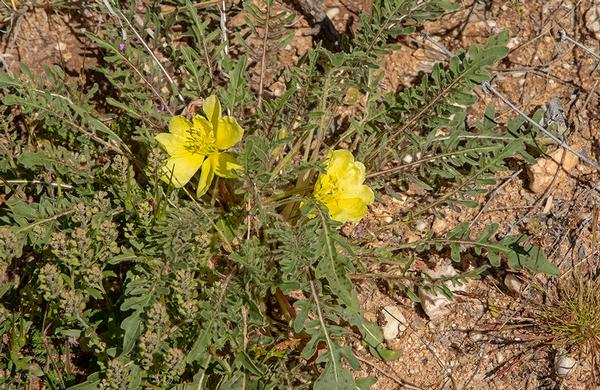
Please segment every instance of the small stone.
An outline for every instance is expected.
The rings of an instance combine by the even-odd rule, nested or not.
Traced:
[[[441,235],[446,232],[448,225],[448,224],[444,218],[440,218],[436,217],[432,225],[432,229],[437,236]]]
[[[55,46],[55,50],[63,52],[67,49],[67,45],[64,42],[58,41]]]
[[[385,223],[389,223],[388,224],[393,222],[393,217],[389,216],[387,216],[383,218],[383,220]]]
[[[407,322],[404,316],[397,306],[390,305],[383,308],[382,314],[384,318],[385,325],[382,327],[384,339],[387,341],[392,341],[396,339],[400,333],[404,332],[407,329],[405,325]]]
[[[419,232],[424,232],[428,227],[426,222],[424,221],[419,221],[415,226],[416,230],[421,231]]]
[[[326,13],[330,20],[332,20],[339,14],[340,10],[338,7],[331,7],[333,8],[329,8]]]
[[[547,214],[551,211],[553,204],[553,200],[554,200],[552,195],[549,195],[547,199],[543,210],[542,211],[543,214]]]
[[[429,289],[421,287],[418,291],[418,294],[421,301],[421,305],[426,314],[432,321],[440,318],[447,314],[449,310],[447,307],[449,303],[453,302],[440,292],[437,291],[433,292]],[[435,271],[430,269],[427,273],[430,277],[435,278],[449,277],[457,275],[456,270],[450,265],[436,267]],[[451,291],[466,291],[466,285],[455,285],[448,281],[443,284]]]
[[[408,154],[404,156],[402,160],[405,164],[410,164],[413,160],[413,156],[409,154]]]
[[[562,171],[569,172],[573,170],[578,165],[578,157],[571,152],[561,148],[550,154],[550,158],[546,158],[538,159],[537,163],[529,167],[528,168],[527,173],[529,180],[529,189],[535,193],[542,193],[547,189],[557,173],[560,176],[564,175]],[[563,153],[564,155],[564,160],[561,167],[559,164],[563,159]]]
[[[510,38],[507,44],[507,46],[509,49],[513,49],[520,45],[520,39],[517,37],[513,37],[511,38]]]
[[[411,232],[406,232],[405,235],[405,239],[407,243],[411,243],[416,242],[420,240],[420,237],[417,235]]]
[[[432,320],[440,318],[448,313],[446,307],[450,301],[444,296],[440,294],[433,293],[420,287],[418,293],[421,305],[427,316]]]
[[[496,360],[498,364],[503,363],[505,359],[504,355],[500,352],[498,352],[496,356]]]
[[[523,284],[520,279],[513,274],[511,273],[510,273],[506,275],[504,279],[504,283],[509,291],[517,295],[520,295],[522,291],[523,285]]]
[[[481,333],[475,333],[471,334],[471,340],[476,341],[480,341],[485,338],[484,337]]]
[[[555,371],[557,376],[561,378],[565,378],[570,374],[577,363],[577,361],[571,357],[566,355],[561,355],[556,356],[555,363]]]

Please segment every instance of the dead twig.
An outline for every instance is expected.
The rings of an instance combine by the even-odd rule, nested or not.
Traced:
[[[372,362],[366,359],[359,356],[355,356],[358,360],[368,365],[389,379],[401,386],[401,388],[404,388],[412,390],[421,390],[423,389],[413,384],[407,382],[401,379],[398,373],[394,372],[394,376],[388,373],[382,369]]]

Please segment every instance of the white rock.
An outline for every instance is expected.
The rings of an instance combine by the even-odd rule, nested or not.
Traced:
[[[537,193],[542,193],[548,188],[558,174],[557,180],[561,177],[567,176],[564,172],[569,173],[578,165],[578,157],[570,151],[566,151],[560,148],[549,154],[549,158],[541,158],[537,160],[536,164],[529,166],[527,170],[527,174],[529,179],[529,187],[532,192]]]
[[[506,45],[509,49],[513,49],[521,44],[521,40],[520,39],[516,37],[513,37],[509,39],[507,44]]]
[[[518,295],[522,292],[523,284],[520,279],[513,274],[512,273],[508,273],[505,277],[504,279],[504,283],[509,291],[513,293]]]
[[[449,310],[447,307],[452,301],[440,292],[433,292],[429,289],[427,289],[420,287],[418,293],[422,307],[428,317],[432,320],[437,319],[447,314]],[[427,271],[427,273],[430,277],[435,278],[448,277],[457,275],[456,270],[450,265],[436,267],[436,269]],[[466,290],[466,285],[453,285],[449,280],[443,284],[452,292]]]
[[[385,324],[382,329],[384,338],[387,341],[392,341],[396,339],[400,333],[404,332],[407,329],[405,325],[407,322],[404,316],[397,306],[390,305],[383,308],[382,313],[384,317]]]
[[[60,41],[58,41],[55,46],[55,50],[63,52],[67,49],[67,45],[64,43]]]
[[[424,232],[428,227],[426,222],[424,221],[419,221],[415,226],[416,230],[421,231],[419,232]]]
[[[436,217],[433,223],[432,224],[432,229],[436,235],[440,236],[441,235],[446,232],[448,225],[447,221],[442,217],[443,218]]]
[[[333,18],[339,14],[340,10],[338,7],[333,7],[329,9],[328,9],[326,13],[329,18],[329,19],[333,20]]]
[[[577,363],[577,361],[571,357],[566,355],[560,355],[556,356],[555,363],[555,370],[558,377],[565,378],[570,374]]]

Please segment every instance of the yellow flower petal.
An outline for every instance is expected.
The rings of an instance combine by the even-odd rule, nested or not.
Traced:
[[[188,155],[177,157],[172,157],[168,159],[165,165],[162,169],[162,174],[161,179],[168,183],[170,182],[177,188],[184,186],[201,166],[204,159],[204,156],[193,154],[188,154]]]
[[[211,123],[205,118],[199,115],[195,115],[193,119],[193,128],[201,133],[210,134],[214,135],[214,131]]]
[[[371,204],[374,200],[374,194],[372,190],[368,186],[364,185],[358,185],[345,189],[343,199],[358,199],[367,205]]]
[[[221,106],[219,101],[215,95],[211,95],[203,101],[203,110],[210,123],[212,124],[213,130],[217,128],[219,121],[221,117]]]
[[[234,156],[229,153],[217,153],[208,157],[214,159],[213,162],[216,175],[225,178],[232,178],[236,177],[233,171],[241,171],[242,167]]]
[[[243,134],[243,130],[234,118],[229,116],[225,116],[219,120],[218,125],[216,129],[216,145],[219,150],[224,150],[229,148],[241,141]]]
[[[197,197],[200,197],[205,194],[208,190],[213,180],[215,172],[215,159],[213,154],[206,159],[202,165],[201,170],[201,174],[198,185],[197,192]]]
[[[168,154],[172,157],[181,157],[191,153],[185,148],[186,138],[181,136],[170,133],[160,133],[155,136],[155,139],[161,144]]]
[[[314,190],[313,195],[315,199],[327,207],[331,219],[342,222],[353,221],[358,221],[366,215],[367,211],[367,206],[374,201],[374,193],[369,187],[363,184],[366,176],[364,164],[358,162],[354,162],[354,158],[350,152],[346,150],[336,150],[328,153],[328,157],[326,163],[326,172],[319,175]]]
[[[192,125],[190,121],[186,118],[182,116],[174,116],[171,120],[169,125],[169,129],[170,133],[182,137],[187,137],[187,136]]]
[[[349,221],[354,222],[360,221],[367,213],[367,205],[362,200],[354,198],[355,199],[345,199],[339,200],[330,204],[326,205],[328,209],[330,218],[333,220],[345,223]]]
[[[328,161],[327,168],[333,172],[342,171],[346,169],[348,165],[354,162],[354,158],[351,152],[343,149],[341,150],[330,151],[328,154]]]

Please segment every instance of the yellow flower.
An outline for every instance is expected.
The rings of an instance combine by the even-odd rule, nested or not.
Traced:
[[[238,170],[242,168],[233,155],[221,151],[232,147],[242,139],[243,130],[234,118],[229,116],[221,116],[221,107],[217,98],[213,95],[204,100],[203,110],[206,117],[196,115],[191,122],[183,116],[176,116],[172,118],[169,127],[169,133],[158,134],[155,138],[164,148],[170,156],[162,170],[161,179],[167,182],[171,182],[177,188],[184,186],[199,169],[202,169],[197,190],[197,197],[206,193],[215,175],[226,178],[235,177],[231,170]]]
[[[341,222],[354,221],[358,221],[362,219],[367,212],[367,206],[374,201],[374,195],[372,190],[367,186],[363,184],[365,179],[365,168],[363,164],[359,162],[355,162],[352,154],[346,150],[337,150],[329,152],[326,164],[326,173],[320,174],[315,185],[313,195],[315,199],[327,207],[331,219]]]

